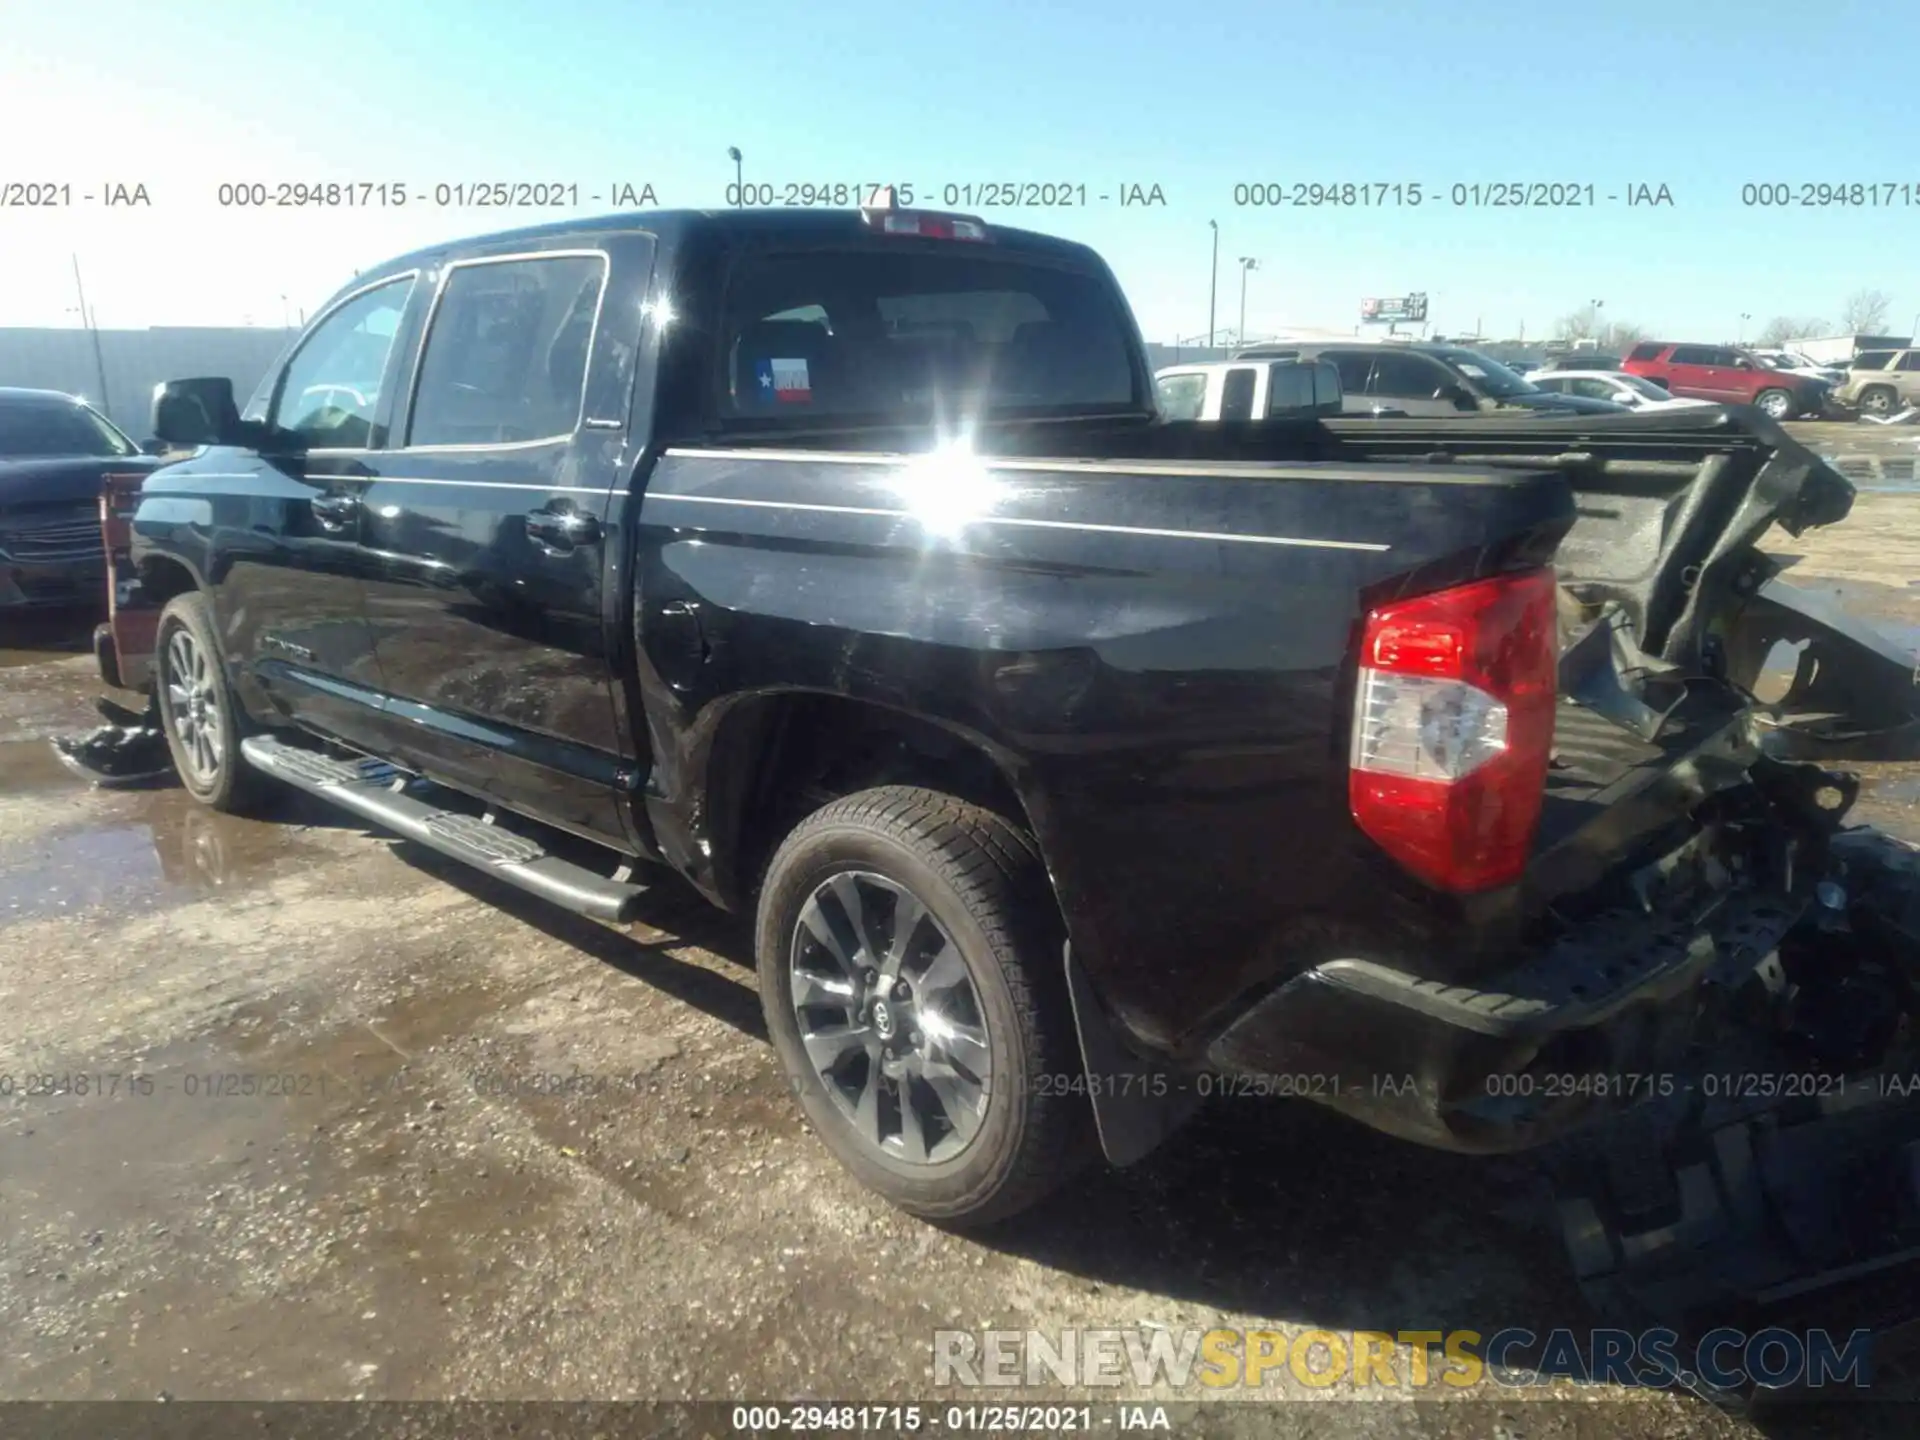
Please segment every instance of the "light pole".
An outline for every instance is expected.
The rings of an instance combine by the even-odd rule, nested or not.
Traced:
[[[1209,319],[1209,350],[1215,347],[1218,267],[1219,249],[1219,230],[1217,221],[1210,219],[1208,223],[1212,233],[1212,263],[1210,286]]]
[[[1237,342],[1240,346],[1245,344],[1245,318],[1247,291],[1247,277],[1252,270],[1257,269],[1260,262],[1255,257],[1238,257],[1242,272],[1239,324]]]
[[[103,354],[97,325],[85,299],[77,252],[71,255],[81,318],[90,336],[99,390],[99,409],[104,413],[110,413],[110,402],[108,397]]]
[[[744,204],[742,177],[742,152],[738,147],[730,146],[727,152],[730,159],[734,162],[736,170],[736,178],[734,204],[739,207]]]

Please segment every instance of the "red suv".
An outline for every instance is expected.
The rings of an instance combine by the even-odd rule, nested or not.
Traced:
[[[1730,347],[1650,342],[1635,346],[1621,368],[1667,389],[1675,396],[1733,404],[1752,404],[1776,421],[1818,415],[1824,411],[1831,387],[1821,380],[1772,370],[1750,353]]]

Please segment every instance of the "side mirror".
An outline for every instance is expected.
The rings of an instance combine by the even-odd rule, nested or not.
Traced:
[[[1434,394],[1434,399],[1452,403],[1458,409],[1468,411],[1476,411],[1480,408],[1478,398],[1463,385],[1450,382],[1439,387]]]
[[[154,457],[161,457],[168,453],[173,447],[166,441],[157,437],[152,437],[140,443],[141,454]]]
[[[167,446],[189,447],[235,444],[241,427],[231,379],[223,377],[203,377],[167,381],[154,389],[152,429],[155,438]]]

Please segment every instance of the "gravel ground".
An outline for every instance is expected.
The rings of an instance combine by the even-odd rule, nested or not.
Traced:
[[[92,725],[92,665],[52,635],[0,656],[0,1066],[16,1089],[0,1102],[0,1396],[16,1399],[930,1399],[935,1329],[1102,1327],[1547,1330],[1595,1323],[1571,1279],[1530,1165],[1431,1154],[1283,1100],[1222,1103],[1138,1169],[1093,1176],[1049,1206],[987,1237],[960,1238],[894,1213],[842,1175],[790,1105],[759,1020],[744,929],[676,890],[650,898],[644,922],[618,932],[554,911],[290,794],[269,821],[237,821],[193,808],[179,790],[92,791],[55,762],[46,739]],[[1281,1370],[1263,1394],[1292,1403],[1174,1419],[1186,1433],[1678,1436],[1813,1432],[1814,1419],[1732,1420],[1687,1397],[1598,1386],[1476,1391],[1417,1406],[1394,1393],[1309,1389]],[[1913,497],[1865,496],[1856,522],[1792,545],[1796,583],[1828,585],[1892,630],[1920,635]],[[1869,767],[1862,817],[1920,836],[1915,767]],[[26,1096],[26,1076],[120,1076],[110,1094]],[[1125,1390],[1082,1393],[1099,1401],[1185,1396]]]

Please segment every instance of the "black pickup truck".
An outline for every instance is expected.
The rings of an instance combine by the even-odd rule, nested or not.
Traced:
[[[755,923],[760,990],[773,1043],[823,1141],[865,1183],[915,1214],[957,1223],[1002,1218],[1039,1199],[1093,1155],[1138,1159],[1208,1093],[1298,1094],[1420,1143],[1482,1153],[1534,1147],[1628,1107],[1743,1102],[1711,1077],[1743,1070],[1850,1078],[1908,1063],[1920,939],[1912,849],[1843,822],[1858,782],[1831,759],[1911,750],[1917,717],[1912,655],[1782,585],[1756,540],[1844,518],[1848,482],[1753,410],[1710,408],[1683,415],[1173,423],[1159,417],[1139,332],[1107,266],[1085,247],[960,216],[879,207],[855,212],[672,212],[552,225],[431,248],[363,273],[320,312],[243,411],[225,381],[174,381],[156,397],[155,433],[198,452],[146,479],[132,521],[128,610],[158,611],[154,685],[181,778],[203,803],[234,810],[283,781],[566,907],[618,924],[668,871]],[[1801,655],[1786,695],[1764,704],[1754,690],[1781,645]]]

